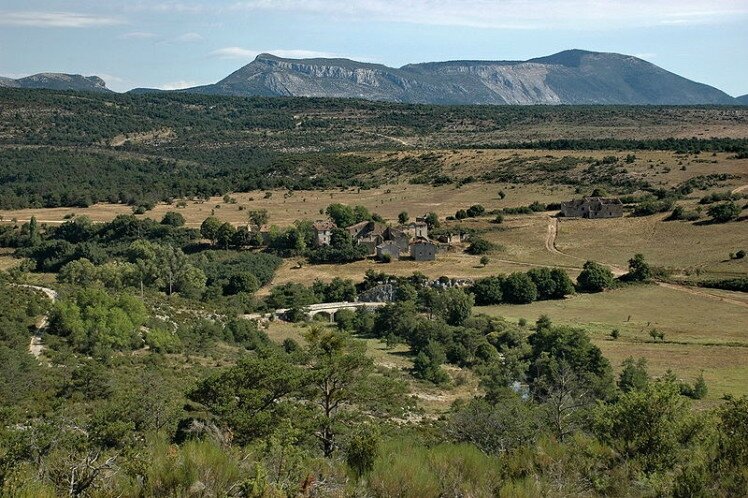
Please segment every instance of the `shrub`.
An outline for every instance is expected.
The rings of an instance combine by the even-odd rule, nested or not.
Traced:
[[[532,279],[526,274],[517,272],[508,276],[502,283],[502,290],[504,301],[515,304],[525,304],[530,303],[536,300],[538,296],[538,291],[536,286]]]
[[[743,292],[748,292],[748,277],[738,277],[736,278],[719,280],[715,280],[699,282],[699,286],[704,287]]]
[[[474,255],[480,255],[485,254],[491,251],[497,247],[494,244],[484,239],[480,238],[475,238],[467,250],[468,253]]]
[[[175,353],[180,351],[181,347],[181,341],[177,335],[167,330],[159,328],[154,328],[145,333],[145,342],[150,348],[152,350],[159,353]]]
[[[646,281],[650,279],[652,275],[651,269],[648,263],[644,260],[644,256],[641,254],[636,254],[633,258],[629,260],[629,271],[626,276],[629,281]]]
[[[741,212],[741,208],[735,203],[729,200],[729,202],[717,204],[712,206],[707,210],[707,214],[712,217],[713,221],[717,223],[724,223],[738,218]]]
[[[485,209],[482,205],[478,204],[470,206],[466,212],[469,218],[470,217],[477,217],[482,215],[485,213]]]
[[[185,220],[184,216],[180,213],[169,211],[164,216],[161,221],[161,224],[176,227],[181,227],[185,225]]]
[[[609,288],[613,285],[614,279],[612,272],[608,268],[593,261],[587,261],[583,266],[583,270],[577,278],[578,289],[583,292],[599,292]]]
[[[502,302],[503,298],[502,286],[503,280],[501,277],[489,277],[477,280],[476,280],[471,290],[475,297],[475,304],[481,306],[499,304]]]
[[[635,216],[646,216],[668,211],[672,209],[675,202],[674,199],[667,199],[655,200],[650,200],[639,203],[634,209],[632,213]]]

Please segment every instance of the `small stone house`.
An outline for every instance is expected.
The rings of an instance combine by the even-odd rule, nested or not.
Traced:
[[[404,230],[409,234],[411,238],[417,238],[421,237],[424,238],[428,238],[428,226],[425,222],[421,221],[418,221],[409,223]]]
[[[561,203],[561,211],[564,217],[576,217],[593,219],[614,218],[624,216],[623,203],[617,198],[589,197],[583,198]]]
[[[314,237],[314,241],[316,246],[325,246],[330,245],[332,230],[337,227],[334,222],[328,221],[318,221],[313,223]]]
[[[452,245],[453,244],[459,244],[466,240],[467,240],[468,236],[463,236],[463,234],[458,232],[459,233],[450,233],[442,235],[438,237],[439,242]]]
[[[437,245],[433,242],[424,238],[418,238],[410,243],[410,253],[412,258],[416,261],[432,261],[436,259]]]
[[[381,260],[388,256],[392,260],[397,260],[400,258],[401,250],[399,245],[395,241],[387,240],[376,246],[376,257]]]
[[[396,228],[388,227],[384,233],[384,241],[391,241],[398,245],[401,253],[408,253],[409,248],[409,244],[411,237],[405,232]]]

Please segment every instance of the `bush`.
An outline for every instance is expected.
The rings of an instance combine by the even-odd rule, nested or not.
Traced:
[[[650,200],[639,203],[634,209],[632,213],[635,216],[646,216],[668,211],[674,208],[675,199],[662,199],[660,200]]]
[[[698,285],[702,287],[713,288],[742,292],[748,292],[748,277],[738,277],[736,278],[719,280],[715,280],[699,282]]]
[[[170,211],[164,214],[160,224],[175,227],[183,227],[185,224],[185,219],[182,214],[177,212]]]
[[[152,350],[159,353],[175,353],[181,351],[181,341],[177,335],[167,330],[159,328],[154,328],[145,333],[145,343]]]
[[[474,255],[480,255],[485,254],[491,251],[497,247],[494,244],[484,239],[480,238],[475,238],[467,250],[468,253]]]
[[[481,306],[499,304],[503,301],[503,293],[502,289],[503,279],[500,277],[492,277],[494,276],[476,280],[470,291],[475,295],[475,304]]]
[[[714,222],[719,223],[724,223],[738,218],[741,212],[741,208],[734,202],[730,201],[731,202],[722,203],[711,206],[707,211],[707,214],[712,217]]]
[[[483,215],[485,212],[485,208],[481,205],[479,203],[468,208],[467,213],[468,217],[477,217]]]
[[[536,286],[532,279],[525,273],[516,272],[508,276],[502,283],[502,290],[504,301],[515,304],[527,304],[536,300],[538,296],[538,291]]]
[[[633,258],[629,260],[629,270],[626,276],[627,280],[632,281],[640,281],[638,282],[648,281],[652,276],[652,271],[648,263],[644,260],[644,256],[641,254],[636,254]]]
[[[587,261],[583,266],[583,270],[577,278],[578,289],[583,292],[600,292],[611,287],[614,281],[614,277],[612,273],[608,268],[593,261]]]
[[[528,271],[527,274],[532,280],[536,286],[539,300],[548,299],[561,299],[574,292],[573,283],[565,271],[559,268],[535,268]]]

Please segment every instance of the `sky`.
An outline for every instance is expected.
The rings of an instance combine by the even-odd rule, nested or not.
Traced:
[[[634,55],[690,79],[715,86],[734,96],[748,94],[748,0],[242,0],[0,0],[0,76],[15,78],[41,72],[61,72],[101,76],[115,92],[138,87],[174,89],[216,82],[266,51],[282,57],[343,57],[397,67],[410,63],[450,60],[524,60],[574,48]]]

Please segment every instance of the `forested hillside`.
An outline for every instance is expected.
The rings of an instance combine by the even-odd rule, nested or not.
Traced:
[[[744,152],[747,140],[731,138],[736,131],[748,127],[748,112],[745,108],[673,107],[461,107],[404,105],[337,99],[271,98],[239,98],[170,94],[123,95],[1,89],[0,94],[0,208],[79,206],[105,201],[139,205],[188,196],[222,195],[229,192],[285,187],[290,189],[377,185],[391,172],[398,173],[410,165],[397,161],[375,161],[365,152],[411,149],[466,148],[611,149]],[[725,134],[720,138],[683,136],[683,130],[708,122]],[[373,171],[385,169],[383,175],[372,175]]]

